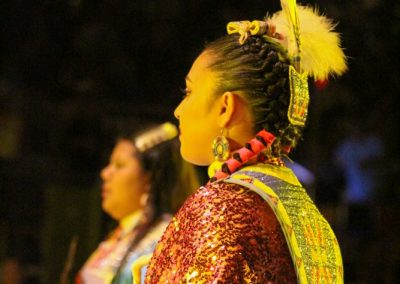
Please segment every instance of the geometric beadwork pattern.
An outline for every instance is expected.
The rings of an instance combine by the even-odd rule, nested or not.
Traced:
[[[300,126],[304,126],[306,121],[308,111],[309,99],[308,80],[308,75],[305,71],[302,75],[298,73],[293,66],[289,66],[290,94],[290,104],[288,110],[288,118],[289,122],[293,125]]]
[[[265,167],[261,166],[252,166],[246,167],[230,176],[225,181],[242,185],[256,192],[264,198],[273,210],[280,223],[290,250],[298,278],[299,283],[343,283],[343,265],[339,246],[335,236],[329,224],[321,214],[303,187],[299,184],[294,184],[282,179],[283,173],[280,177],[272,176],[268,172],[273,167],[275,172],[278,167],[267,165]],[[292,173],[289,179],[293,180],[294,175]]]

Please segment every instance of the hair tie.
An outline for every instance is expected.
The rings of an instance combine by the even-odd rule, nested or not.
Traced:
[[[251,35],[261,35],[266,34],[269,29],[268,24],[264,21],[255,20],[251,22],[250,31]]]
[[[238,33],[240,36],[239,41],[240,45],[243,45],[247,39],[248,37],[248,33],[250,30],[252,23],[249,21],[237,21],[235,22],[229,22],[227,25],[227,33],[229,34],[233,34]]]
[[[249,21],[241,21],[229,22],[227,25],[227,30],[228,34],[233,34],[238,33],[240,36],[239,40],[240,46],[244,44],[250,35],[266,35],[280,40],[284,39],[282,35],[276,32],[276,26],[273,24],[265,21],[255,20],[251,22]]]

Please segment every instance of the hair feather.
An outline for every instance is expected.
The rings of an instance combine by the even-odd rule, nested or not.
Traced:
[[[299,20],[299,27],[301,38],[301,70],[306,72],[316,80],[325,80],[331,75],[342,75],[347,69],[346,57],[341,46],[340,36],[334,29],[336,25],[328,18],[322,15],[314,8],[297,5],[297,12]],[[283,36],[283,40],[278,40],[287,50],[290,57],[296,56],[297,47],[295,39],[292,33],[292,28],[287,16],[283,11],[278,11],[266,20],[277,28],[275,30]]]

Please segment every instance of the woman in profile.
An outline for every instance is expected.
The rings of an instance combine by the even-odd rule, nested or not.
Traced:
[[[138,132],[134,135],[122,135],[118,140],[111,154],[108,165],[101,171],[102,187],[101,186],[102,209],[119,223],[118,227],[102,242],[86,262],[77,277],[76,283],[86,283],[90,284],[105,283],[132,283],[132,267],[137,260],[144,256],[152,253],[156,243],[170,220],[171,216],[179,207],[192,190],[198,186],[197,178],[194,167],[182,160],[179,154],[179,143],[176,138],[177,132],[176,127],[169,122],[155,127]]]
[[[296,7],[295,1],[281,1],[283,10],[262,21],[248,21],[232,22],[227,25],[228,34],[208,44],[194,62],[186,78],[186,95],[174,112],[180,126],[181,153],[184,159],[198,165],[209,165],[210,182],[190,196],[169,225],[155,250],[147,271],[145,283],[238,283],[343,283],[343,268],[339,245],[330,226],[309,197],[297,178],[282,160],[297,145],[306,121],[309,97],[308,90],[308,74],[318,80],[324,80],[331,74],[342,74],[346,68],[345,58],[337,35],[330,20],[315,13],[312,8]]]

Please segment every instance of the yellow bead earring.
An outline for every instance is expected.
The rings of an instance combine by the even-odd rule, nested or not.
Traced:
[[[228,138],[224,136],[224,129],[221,129],[221,134],[214,139],[212,143],[212,150],[214,158],[214,162],[210,165],[208,169],[208,173],[209,177],[210,177],[214,176],[215,172],[221,169],[223,163],[229,158],[230,154],[230,150]],[[228,130],[227,132],[227,137],[228,135]]]
[[[217,136],[213,141],[212,143],[212,147],[213,155],[215,160],[221,162],[226,161],[229,157],[230,153],[229,142],[223,133],[224,129],[221,130],[221,135]],[[227,130],[227,134],[228,136],[228,132]]]

